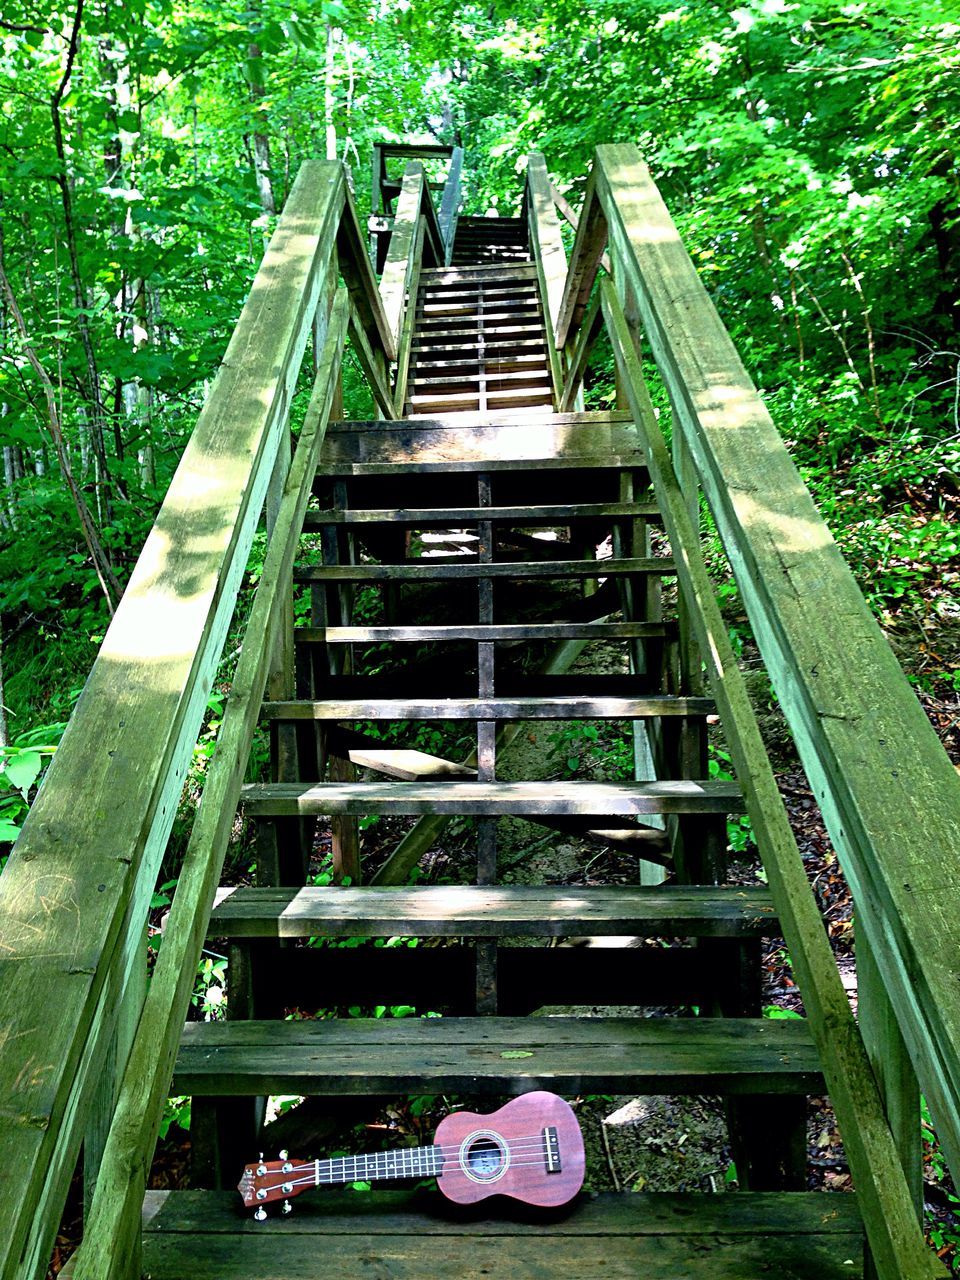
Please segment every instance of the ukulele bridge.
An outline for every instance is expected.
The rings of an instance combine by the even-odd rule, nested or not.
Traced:
[[[543,1132],[546,1173],[551,1174],[561,1172],[561,1164],[557,1129],[552,1126],[546,1126]]]

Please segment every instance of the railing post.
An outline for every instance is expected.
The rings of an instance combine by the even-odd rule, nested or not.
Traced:
[[[875,1074],[889,1125],[900,1157],[912,1202],[920,1221],[923,1207],[922,1149],[920,1118],[920,1095],[918,1081],[870,944],[864,931],[858,928],[855,941],[858,1019],[866,1050]],[[865,1280],[875,1280],[877,1273],[868,1249],[865,1259]]]

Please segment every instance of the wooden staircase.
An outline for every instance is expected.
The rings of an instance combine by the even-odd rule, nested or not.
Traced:
[[[342,165],[309,161],[296,180],[204,410],[52,766],[0,881],[0,1166],[9,1171],[0,1200],[0,1280],[41,1280],[82,1145],[86,1207],[83,1244],[66,1272],[73,1280],[324,1280],[541,1276],[926,1280],[943,1274],[919,1230],[921,1087],[955,1175],[960,1175],[960,917],[952,891],[960,785],[739,362],[635,147],[598,147],[568,264],[545,161],[530,156],[521,219],[458,218],[461,147],[388,143],[374,147],[373,270]],[[254,1222],[234,1188],[250,1157],[284,1148],[308,1160],[334,1153],[340,1130],[395,1099],[428,1097],[481,1112],[541,1088],[567,1097],[706,1094],[721,1099],[740,1190],[730,1194],[586,1193],[560,1212],[489,1200],[457,1209],[432,1186],[308,1191],[290,1215]],[[698,517],[706,500],[856,902],[860,1024],[854,1022],[704,560]],[[262,511],[267,546],[176,890],[146,990],[142,935]],[[806,1098],[827,1093],[834,1105],[857,1195],[806,1190]],[[193,1191],[146,1190],[167,1094],[192,1096]],[[760,945],[784,938],[807,1018],[761,1017]],[[551,737],[580,733],[631,746],[632,766],[603,781],[551,759]],[[229,956],[227,1018],[188,1019],[203,944]],[[617,410],[583,411],[583,375],[601,330],[616,360]],[[728,883],[727,818],[748,812],[766,882]],[[381,417],[340,422],[341,367],[348,336]],[[255,883],[217,888],[239,814],[255,828]],[[542,860],[543,845],[561,839],[582,854],[573,874]],[[269,778],[246,777],[258,725],[269,738]],[[710,733],[721,733],[731,773],[711,772]],[[614,883],[593,884],[585,858],[617,866]],[[445,182],[429,182],[418,158],[450,165]],[[422,871],[441,849],[449,870],[438,883]],[[268,1098],[305,1099],[275,1119]]]
[[[195,1173],[212,1191],[149,1196],[143,1267],[156,1280],[184,1276],[246,1277],[264,1265],[274,1275],[479,1276],[508,1266],[514,1274],[634,1275],[667,1252],[683,1276],[757,1275],[775,1253],[782,1275],[822,1277],[860,1275],[860,1228],[852,1200],[825,1215],[805,1189],[805,1095],[824,1090],[816,1049],[803,1022],[759,1016],[759,941],[780,928],[767,890],[723,885],[727,814],[743,812],[740,788],[707,773],[707,719],[717,712],[681,657],[682,628],[661,587],[677,570],[653,534],[661,518],[629,414],[554,413],[537,279],[499,223],[478,219],[458,226],[459,266],[421,273],[407,421],[331,424],[316,483],[319,506],[305,522],[322,561],[298,565],[293,583],[310,596],[311,625],[297,629],[297,697],[263,706],[271,732],[273,781],[243,787],[243,813],[258,824],[258,886],[221,890],[207,933],[230,950],[229,1020],[187,1023],[171,1088],[192,1096]],[[454,1094],[482,1110],[537,1087],[575,1099],[586,1094],[720,1094],[726,1101],[742,1194],[695,1205],[682,1197],[599,1196],[548,1222],[499,1205],[464,1217],[441,1207],[439,1192],[318,1195],[287,1224],[242,1222],[231,1188],[255,1151],[276,1145],[261,1124],[267,1095],[337,1100]],[[474,885],[368,888],[357,823],[400,816],[468,819],[475,833]],[[499,883],[497,820],[510,815],[632,852],[638,884],[614,888]],[[498,746],[521,725],[544,741],[547,729],[577,721],[634,725],[638,778],[623,782],[499,778]],[[473,724],[476,752],[463,764],[416,750],[418,727],[442,721]],[[623,675],[552,671],[550,657],[600,641]],[[350,885],[307,885],[316,820],[333,822],[333,871]],[[548,941],[585,935],[645,939],[638,947],[555,948]],[[442,946],[335,948],[336,939],[435,938]],[[419,1012],[406,1018],[341,1016],[348,1004],[368,1009],[403,1003]],[[495,380],[489,350],[505,361],[539,361]],[[578,1005],[616,1008],[616,1016],[577,1017]],[[777,1243],[749,1229],[761,1208]],[[284,1018],[285,1011],[323,1009],[320,1019]],[[437,378],[435,366],[477,371]],[[544,1005],[567,1013],[529,1017]],[[321,1154],[296,1144],[295,1158]]]

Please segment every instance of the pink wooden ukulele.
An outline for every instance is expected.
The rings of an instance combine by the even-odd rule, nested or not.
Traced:
[[[290,1212],[290,1198],[311,1187],[363,1181],[436,1177],[441,1191],[452,1201],[468,1204],[492,1195],[507,1195],[533,1205],[554,1206],[566,1203],[578,1193],[584,1178],[584,1146],[576,1116],[567,1102],[550,1092],[534,1091],[512,1100],[493,1114],[455,1112],[444,1118],[436,1130],[434,1145],[304,1162],[285,1158],[248,1165],[237,1187],[247,1207],[256,1207],[255,1217],[262,1221],[266,1216],[264,1205],[276,1200],[284,1200],[284,1212]]]

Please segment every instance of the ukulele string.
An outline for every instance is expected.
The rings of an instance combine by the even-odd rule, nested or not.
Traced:
[[[328,1164],[335,1160],[362,1160],[394,1155],[402,1156],[411,1151],[424,1151],[446,1155],[459,1152],[463,1143],[455,1144],[439,1144],[416,1148],[393,1148],[377,1153],[361,1153],[355,1156],[334,1157],[320,1160],[321,1165]],[[526,1135],[509,1141],[503,1140],[505,1145],[510,1152],[532,1147],[537,1148],[546,1146],[543,1133],[535,1135]],[[298,1172],[302,1169],[313,1169],[315,1162],[311,1161],[306,1164],[295,1166],[287,1172]],[[478,1138],[488,1137],[487,1133],[479,1133]]]
[[[348,1176],[344,1181],[378,1181],[396,1179],[442,1176],[442,1172],[433,1174],[413,1170],[409,1171],[394,1171],[387,1178],[374,1176],[368,1172],[362,1177],[353,1178]],[[271,1186],[269,1190],[277,1191],[288,1185],[291,1189],[299,1187],[314,1187],[323,1185],[323,1179],[318,1183],[312,1175],[304,1178],[288,1179],[284,1183]],[[510,1160],[508,1168],[531,1167],[544,1167],[544,1159]]]
[[[541,1164],[547,1153],[546,1143],[540,1138],[520,1139],[507,1145],[510,1167],[535,1166]],[[300,1186],[318,1186],[316,1166],[312,1164],[291,1169],[288,1173],[308,1173],[303,1177],[286,1177],[281,1185]],[[345,1162],[349,1160],[358,1160],[376,1159],[380,1156],[401,1155],[406,1151],[417,1151],[414,1147],[351,1157],[337,1157],[333,1159],[344,1161],[344,1166],[338,1171],[346,1176]],[[425,1148],[429,1155],[436,1156],[438,1152],[442,1158],[460,1154],[462,1148],[461,1144],[454,1146]],[[376,1181],[376,1168],[373,1174],[365,1168],[363,1178],[347,1180],[367,1180]],[[409,1170],[409,1177],[427,1176],[415,1170]],[[332,1160],[320,1164],[331,1164],[325,1172],[333,1173]],[[390,1173],[398,1177],[395,1167]],[[407,1172],[401,1169],[400,1176]],[[360,1170],[356,1168],[355,1173],[360,1174]],[[518,1152],[520,1159],[514,1158]]]

